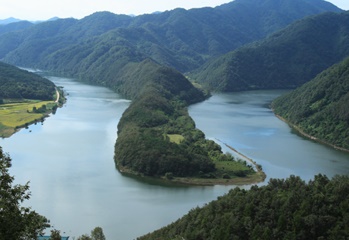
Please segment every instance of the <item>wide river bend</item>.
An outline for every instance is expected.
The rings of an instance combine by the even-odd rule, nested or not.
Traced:
[[[17,183],[23,184],[30,180],[31,199],[25,203],[49,219],[54,228],[61,230],[62,235],[76,237],[89,232],[96,226],[102,227],[107,239],[132,239],[166,225],[177,219],[194,207],[202,205],[228,192],[233,186],[196,187],[170,186],[151,181],[143,181],[121,175],[115,168],[113,157],[118,121],[130,102],[106,88],[88,85],[65,78],[49,77],[56,85],[64,87],[68,100],[64,107],[59,109],[56,114],[46,119],[43,124],[32,125],[27,129],[23,129],[8,139],[0,139],[0,144],[13,160],[13,167],[9,170],[15,177]],[[305,139],[292,132],[288,125],[277,119],[267,107],[271,100],[280,94],[280,91],[265,91],[215,95],[207,101],[191,106],[188,110],[200,129],[211,139],[218,139],[236,148],[262,165],[269,178],[284,178],[292,174],[299,175],[307,181],[319,172],[330,176],[349,173],[349,155]]]

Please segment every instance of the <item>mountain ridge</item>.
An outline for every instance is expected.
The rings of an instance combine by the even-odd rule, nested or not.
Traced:
[[[288,0],[281,1],[283,7],[278,15],[271,14],[271,8],[276,0],[253,1],[249,0],[238,0],[215,8],[207,8],[187,10],[177,9],[157,14],[149,14],[133,17],[103,12],[95,13],[80,20],[72,19],[61,19],[51,22],[47,22],[35,25],[19,33],[11,33],[16,40],[9,43],[5,39],[8,35],[0,39],[0,58],[9,63],[25,67],[43,68],[43,65],[50,68],[46,70],[59,70],[54,66],[45,65],[51,55],[58,51],[62,51],[66,48],[83,42],[94,41],[96,37],[102,38],[110,31],[123,32],[124,36],[114,36],[128,41],[136,36],[137,40],[132,47],[162,64],[173,67],[182,72],[192,70],[198,67],[210,58],[230,51],[247,43],[260,39],[297,19],[326,11],[342,11],[333,5],[320,8],[322,0],[314,0],[311,5],[305,0],[294,1],[290,5]],[[265,25],[260,25],[267,20],[262,20],[265,16],[269,19]],[[147,34],[145,40],[142,34],[136,34],[140,31]],[[271,22],[278,23],[268,29]],[[250,3],[248,7],[244,6],[245,2]],[[33,59],[34,51],[37,55]],[[286,19],[284,15],[290,15]],[[48,31],[51,35],[45,35]],[[296,10],[302,8],[301,12]]]
[[[305,18],[298,21],[260,41],[244,46],[207,63],[190,75],[190,77],[212,90],[217,91],[236,91],[258,89],[294,88],[299,86],[313,78],[319,73],[334,64],[342,60],[349,55],[349,39],[346,37],[349,33],[349,12],[341,13],[325,13]]]

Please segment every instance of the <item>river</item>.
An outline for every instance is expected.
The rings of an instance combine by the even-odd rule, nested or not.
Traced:
[[[123,176],[116,170],[113,158],[114,152],[114,146],[117,136],[117,124],[122,114],[130,102],[104,87],[92,86],[64,78],[48,77],[58,86],[63,86],[66,93],[68,101],[63,107],[58,109],[56,114],[46,119],[43,124],[32,125],[27,129],[23,129],[9,138],[0,140],[0,146],[11,155],[13,165],[10,170],[11,174],[15,176],[16,183],[23,184],[30,180],[31,199],[24,204],[32,207],[37,212],[47,217],[55,229],[61,230],[63,236],[77,237],[83,234],[89,234],[92,229],[98,226],[102,227],[107,238],[111,240],[116,239],[126,240],[135,238],[166,225],[176,220],[193,208],[204,204],[227,192],[231,187],[220,186],[212,187],[198,187],[166,186],[150,181],[144,182],[137,179]]]
[[[56,114],[46,119],[43,124],[32,125],[27,129],[23,129],[8,139],[0,139],[0,144],[13,160],[13,165],[10,171],[15,177],[17,183],[23,184],[30,180],[31,199],[25,203],[49,219],[54,228],[61,230],[62,235],[76,237],[88,233],[96,226],[102,227],[107,239],[132,239],[171,223],[196,206],[201,206],[228,192],[233,186],[195,187],[169,186],[150,181],[143,181],[121,175],[115,168],[113,157],[118,122],[123,112],[128,107],[129,102],[106,88],[88,85],[65,78],[49,77],[56,85],[64,87],[68,101]],[[336,174],[349,174],[349,155],[305,139],[292,132],[288,125],[277,119],[267,107],[268,102],[283,92],[277,91],[252,92],[223,94],[215,95],[205,102],[193,105],[188,110],[199,128],[204,131],[207,137],[227,143],[262,165],[269,178],[284,178],[292,174],[299,175],[307,181],[315,174],[322,173],[332,176]]]
[[[286,92],[285,90],[270,90],[268,91],[253,91],[222,94],[216,94],[207,101],[193,105],[189,109],[190,114],[195,121],[198,128],[205,132],[207,138],[221,141],[233,147],[262,166],[267,176],[266,182],[270,178],[285,178],[291,174],[298,176],[307,181],[313,178],[317,173],[326,174],[329,178],[337,174],[349,174],[349,154],[331,148],[307,139],[299,135],[284,122],[275,117],[269,106],[272,100],[278,96]],[[226,147],[224,151],[228,151]]]

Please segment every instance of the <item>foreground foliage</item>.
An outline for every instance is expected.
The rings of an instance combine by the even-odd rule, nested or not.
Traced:
[[[337,147],[344,148],[349,150],[349,66],[349,57],[340,63],[335,65],[327,70],[318,75],[315,79],[290,93],[280,97],[275,100],[272,105],[276,114],[278,114],[292,124],[296,125],[302,131],[310,135]]]
[[[298,177],[292,176],[285,180],[277,179],[270,179],[268,185],[260,187],[254,186],[249,190],[236,188],[223,196],[201,208],[193,209],[185,216],[168,226],[140,238],[139,240],[149,239],[153,240],[178,239],[196,240],[203,239],[207,240],[214,239],[286,239],[347,239],[349,235],[349,176],[337,176],[330,180],[325,175],[317,175],[314,179],[306,183]]]
[[[9,174],[9,169],[11,166],[11,157],[4,153],[3,152],[0,146],[0,239],[29,239],[36,240],[38,235],[42,234],[43,230],[49,227],[48,220],[34,211],[29,207],[25,207],[21,206],[22,203],[30,198],[29,186],[28,183],[24,185],[13,185],[14,177]]]

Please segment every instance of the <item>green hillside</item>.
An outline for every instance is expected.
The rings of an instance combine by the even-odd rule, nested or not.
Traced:
[[[334,64],[342,60],[349,55],[349,12],[343,13],[326,13],[301,20],[272,35],[264,40],[248,45],[214,60],[203,66],[194,74],[191,77],[213,91],[236,91],[256,89],[265,89],[294,88],[312,79],[319,73]]]
[[[298,177],[292,176],[285,180],[270,179],[268,185],[260,187],[254,186],[249,190],[235,188],[225,195],[201,208],[195,208],[179,220],[159,230],[139,238],[139,240],[154,240],[171,239],[175,240],[190,239],[221,240],[242,239],[259,239],[263,240],[276,239],[347,239],[349,235],[348,223],[349,201],[348,197],[349,181],[349,176],[337,176],[330,180],[322,175],[317,175],[314,179],[306,183]]]
[[[286,95],[280,97],[275,100],[272,105],[276,114],[278,114],[292,124],[296,125],[302,131],[308,134],[335,146],[349,150],[349,62],[349,58],[340,63],[335,65],[327,70],[318,75],[315,79],[305,84],[301,87]]]
[[[122,88],[133,98],[133,102],[123,114],[118,125],[118,136],[115,147],[115,161],[118,168],[121,172],[147,176],[164,178],[168,180],[193,184],[206,184],[222,183],[226,184],[239,181],[250,182],[257,182],[264,180],[264,175],[257,173],[243,162],[238,162],[230,156],[223,154],[219,145],[212,141],[205,139],[205,135],[199,130],[195,128],[195,124],[189,115],[186,107],[190,104],[204,99],[204,94],[192,86],[188,80],[176,70],[162,66],[148,59],[138,64],[134,63],[130,75],[126,75]],[[192,180],[183,181],[182,177],[192,177]],[[228,165],[233,167],[223,169]],[[218,165],[223,166],[221,171]]]
[[[0,99],[6,99],[10,98],[19,99],[24,99],[47,100],[52,100],[55,93],[55,86],[52,82],[37,75],[24,70],[19,69],[13,66],[0,62]]]

